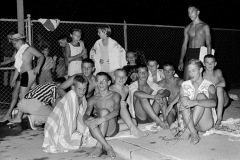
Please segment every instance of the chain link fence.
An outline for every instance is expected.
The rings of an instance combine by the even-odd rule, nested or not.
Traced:
[[[150,25],[127,24],[127,45],[128,51],[137,51],[143,53],[147,59],[155,59],[159,62],[160,66],[166,61],[171,62],[177,66],[179,61],[183,39],[183,27]],[[89,53],[90,49],[99,38],[97,34],[97,25],[106,23],[71,22],[67,21],[61,21],[58,27],[53,31],[47,31],[41,23],[36,20],[32,20],[32,38],[33,36],[32,44],[36,49],[40,50],[42,44],[41,41],[44,41],[48,43],[50,47],[50,56],[56,56],[59,58],[63,56],[61,49],[56,39],[62,34],[68,35],[70,41],[70,33],[73,28],[78,28],[82,30],[82,39]],[[240,69],[239,65],[240,57],[238,55],[240,52],[239,44],[240,38],[240,30],[212,29],[212,41],[213,47],[216,51],[215,53],[218,63],[218,67],[222,70],[227,81],[230,87],[239,87],[240,85],[238,72]],[[9,31],[13,30],[17,33],[17,20],[0,20],[0,38],[1,46],[0,55],[1,62],[4,61],[4,57],[12,55],[13,49],[12,45],[8,43],[6,36]],[[6,82],[6,72],[9,73],[7,80],[10,81],[10,70],[5,70],[1,68],[0,73],[0,87],[1,91],[0,96],[0,114],[1,112],[1,108],[8,107],[11,101],[11,94],[12,90]],[[108,23],[112,29],[112,33],[111,37],[124,47],[124,24],[114,24]],[[178,76],[183,74],[176,69]],[[9,64],[9,66],[14,64]]]

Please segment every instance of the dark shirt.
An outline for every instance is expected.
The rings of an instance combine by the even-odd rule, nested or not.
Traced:
[[[131,75],[134,73],[138,73],[137,72],[138,65],[127,65],[123,67],[124,71],[125,69],[127,73],[127,78],[128,76],[126,83],[127,84],[129,85],[133,82],[137,80],[137,77]]]

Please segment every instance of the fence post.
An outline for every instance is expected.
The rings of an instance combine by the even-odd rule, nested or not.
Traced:
[[[27,31],[28,35],[28,41],[31,46],[32,44],[32,35],[31,30],[32,32],[31,25],[31,17],[30,19],[31,15],[29,14],[27,14],[27,18],[28,16],[27,20],[28,28],[28,33]]]
[[[18,33],[24,34],[24,13],[23,0],[16,0],[17,4],[17,12],[18,26]]]
[[[126,53],[128,49],[127,42],[127,27],[125,19],[124,21],[124,45]]]

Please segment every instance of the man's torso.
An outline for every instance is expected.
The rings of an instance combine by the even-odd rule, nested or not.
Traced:
[[[199,23],[195,25],[194,26],[191,22],[191,24],[189,24],[189,27],[187,32],[189,37],[188,48],[200,48],[200,47],[205,45],[206,33],[205,35],[204,26],[207,24],[203,23]]]

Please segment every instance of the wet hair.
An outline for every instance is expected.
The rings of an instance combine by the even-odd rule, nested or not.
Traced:
[[[92,64],[93,68],[95,65],[95,64],[93,60],[89,58],[86,58],[82,60],[82,65],[84,63],[88,63]]]
[[[64,39],[66,39],[67,41],[68,36],[64,34],[61,34],[57,39],[58,41]]]
[[[206,58],[210,58],[214,59],[215,63],[216,61],[216,60],[215,56],[211,54],[208,54],[204,56],[204,62]]]
[[[152,58],[153,59],[148,59],[147,64],[150,62],[156,62],[156,65],[158,65],[158,64],[157,60]]]
[[[192,59],[187,62],[187,66],[188,66],[192,64],[196,65],[199,69],[202,68],[203,68],[203,66],[202,62],[198,59]]]
[[[145,68],[148,73],[148,67],[145,65],[139,65],[137,69],[137,72],[140,70],[138,69]]]
[[[112,33],[111,29],[109,25],[100,25],[96,28],[99,30],[101,30],[108,36],[106,37],[110,37],[111,33]]]
[[[119,68],[120,69],[116,69],[114,72],[115,77],[117,73],[119,71],[124,72],[127,77],[127,73],[125,69]]]
[[[110,74],[108,74],[105,72],[98,72],[96,75],[96,77],[101,76],[105,76],[109,82],[109,79],[111,82],[111,79],[109,75]]]
[[[175,68],[173,64],[174,63],[169,62],[165,62],[163,65],[163,70],[164,68],[164,67],[169,66],[170,66],[174,69],[172,70],[175,70]]]
[[[87,83],[88,85],[88,81],[87,78],[83,75],[77,75],[74,77],[73,84],[75,86],[77,82],[81,83],[84,84],[82,83]]]
[[[71,35],[72,34],[75,32],[80,32],[80,34],[82,34],[82,30],[77,28],[73,28],[71,31]]]

